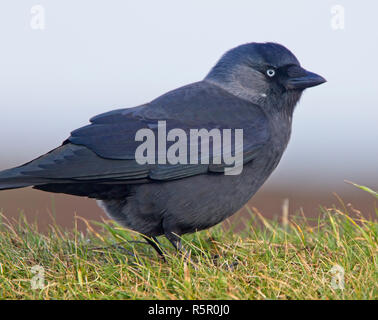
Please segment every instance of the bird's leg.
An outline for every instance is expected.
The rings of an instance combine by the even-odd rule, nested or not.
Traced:
[[[183,247],[180,239],[177,235],[171,232],[170,233],[166,233],[165,236],[167,238],[177,251],[181,251]]]
[[[190,256],[189,253],[182,244],[180,237],[176,234],[171,232],[167,233],[166,232],[165,236],[171,243],[177,251],[178,252],[184,254],[185,258],[186,259],[190,260]]]
[[[163,260],[166,261],[164,252],[162,250],[160,247],[161,247],[161,245],[156,237],[152,237],[150,238],[146,236],[143,236],[143,237],[147,242],[149,244],[152,246]]]

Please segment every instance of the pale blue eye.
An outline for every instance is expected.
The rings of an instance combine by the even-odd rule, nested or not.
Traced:
[[[268,69],[266,72],[266,73],[269,77],[273,77],[275,74],[276,73],[274,69]]]

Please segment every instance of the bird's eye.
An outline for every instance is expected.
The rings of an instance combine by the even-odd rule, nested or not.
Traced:
[[[266,72],[266,73],[269,77],[273,77],[276,73],[277,72],[273,69],[268,69]]]

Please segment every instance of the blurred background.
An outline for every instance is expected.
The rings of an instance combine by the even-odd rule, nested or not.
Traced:
[[[375,199],[343,181],[350,180],[378,190],[378,74],[377,2],[337,1],[227,1],[214,0],[200,1],[105,1],[81,0],[50,1],[4,0],[0,4],[0,170],[22,164],[60,145],[73,129],[87,124],[89,117],[116,108],[131,107],[147,102],[172,89],[202,79],[225,51],[242,43],[271,41],[283,44],[295,54],[305,68],[322,75],[328,80],[327,84],[306,91],[295,112],[292,138],[280,164],[268,181],[248,205],[257,208],[266,217],[280,216],[283,199],[289,199],[289,211],[291,215],[299,211],[310,217],[317,216],[320,206],[345,205],[348,210],[359,210],[368,216],[374,215]],[[61,195],[54,195],[29,189],[0,192],[0,209],[6,217],[18,217],[21,211],[31,220],[37,219],[42,230],[51,222],[49,214],[56,215],[57,222],[64,227],[72,227],[74,214],[91,219],[99,219],[104,215],[93,200]]]

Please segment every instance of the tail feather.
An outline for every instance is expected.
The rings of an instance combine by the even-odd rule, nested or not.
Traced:
[[[15,183],[17,182],[11,183],[4,183],[0,182],[0,190],[7,190],[21,188],[27,187],[32,185],[34,184],[26,183]]]
[[[21,188],[31,186],[37,184],[43,183],[44,182],[39,180],[41,179],[37,179],[33,177],[29,177],[24,175],[21,173],[22,169],[22,166],[14,168],[5,170],[0,172],[0,190],[5,190],[10,189]]]
[[[25,171],[29,171],[38,168],[39,161],[43,159],[47,155],[51,153],[47,153],[47,154],[37,158],[31,161],[19,166],[1,171],[0,172],[0,190],[14,189],[43,184],[51,182],[51,179],[41,177],[31,176],[24,173]]]
[[[40,166],[43,162],[45,160],[52,162],[56,159],[52,156],[54,152],[58,152],[58,154],[60,150],[70,149],[66,146],[61,146],[31,161],[17,167],[5,170],[0,172],[0,190],[5,190],[10,189],[21,188],[30,186],[34,186],[43,184],[50,183],[54,180],[53,178],[39,177],[36,175],[29,174],[37,171],[41,172],[44,170]]]

